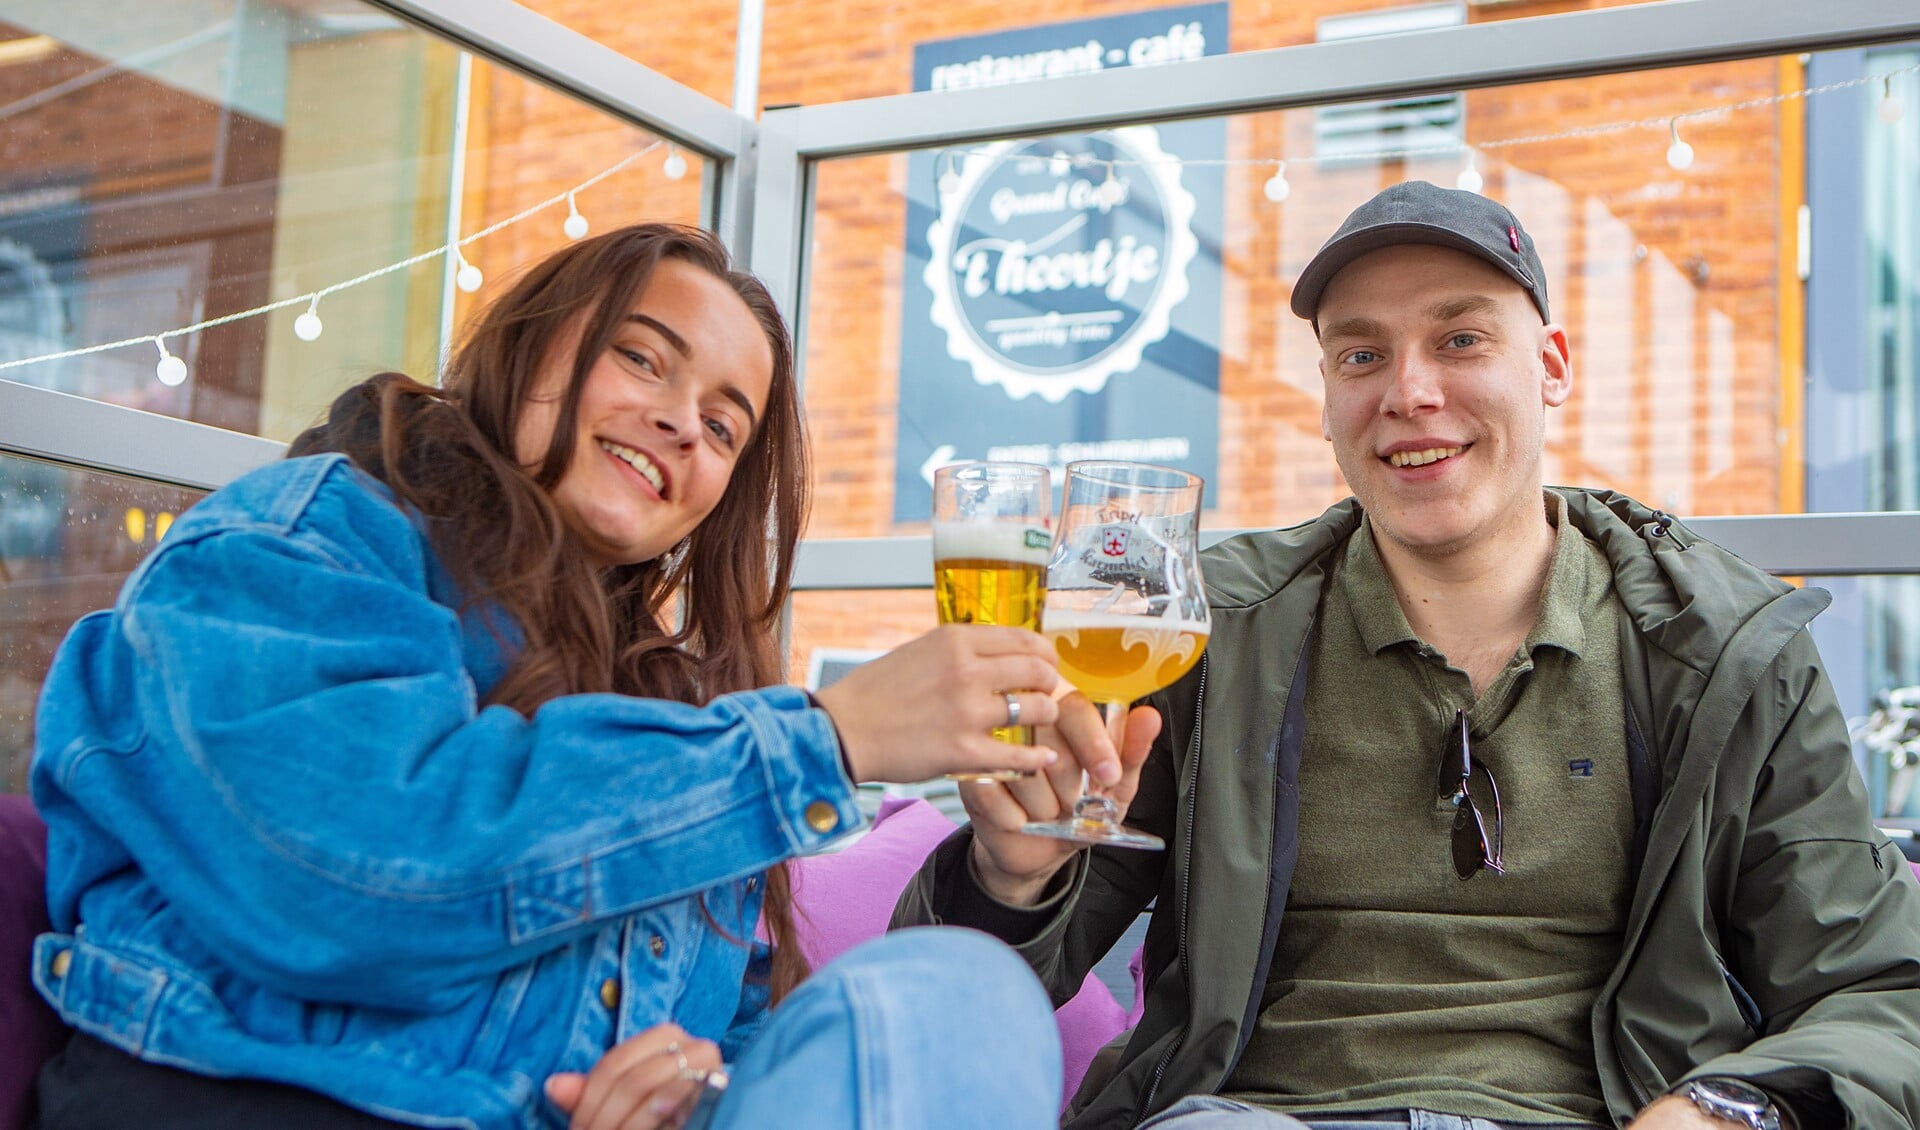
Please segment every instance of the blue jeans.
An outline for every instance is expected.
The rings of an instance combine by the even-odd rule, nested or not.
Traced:
[[[868,941],[815,973],[773,1013],[733,1067],[731,1084],[714,1110],[710,1130],[891,1130],[906,1127],[972,1127],[1019,1130],[1057,1127],[1062,1091],[1061,1048],[1050,1002],[1027,964],[1007,947],[981,933],[949,928],[915,928]]]
[[[1488,1120],[1417,1110],[1406,1111],[1403,1117],[1370,1120],[1360,1119],[1317,1120],[1304,1122],[1283,1114],[1263,1110],[1211,1095],[1188,1096],[1141,1125],[1140,1130],[1318,1130],[1503,1130],[1502,1125]],[[1512,1130],[1584,1130],[1579,1124],[1557,1124],[1552,1126],[1513,1126]]]

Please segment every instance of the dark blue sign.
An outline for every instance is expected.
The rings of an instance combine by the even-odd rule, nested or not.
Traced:
[[[895,501],[895,521],[926,520],[932,471],[943,463],[977,458],[1014,459],[1055,465],[1086,458],[1132,459],[1175,466],[1211,478],[1217,465],[1222,189],[1220,166],[1186,164],[1224,157],[1224,123],[1214,120],[993,143],[911,156]],[[925,44],[915,54],[916,89],[950,89],[1180,61],[1226,51],[1227,4],[1214,3]]]

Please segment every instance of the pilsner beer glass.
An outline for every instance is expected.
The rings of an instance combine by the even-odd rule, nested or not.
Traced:
[[[935,474],[932,515],[932,536],[936,599],[941,623],[977,623],[1040,630],[1050,547],[1051,476],[1048,468],[1036,464],[980,461],[942,466]],[[992,733],[998,740],[1021,745],[1032,745],[1032,726],[997,727]],[[1016,770],[991,773],[953,774],[952,779],[1012,779],[1023,775]]]
[[[1139,463],[1092,461],[1069,463],[1059,533],[1048,571],[1044,634],[1055,644],[1061,674],[1102,709],[1115,750],[1120,749],[1131,702],[1174,683],[1198,662],[1210,632],[1210,614],[1198,565],[1197,536],[1204,480],[1187,472]],[[1083,774],[1083,790],[1070,818],[1024,825],[1024,832],[1086,843],[1156,850],[1165,848],[1162,838],[1120,825],[1115,802],[1092,791],[1092,781]]]

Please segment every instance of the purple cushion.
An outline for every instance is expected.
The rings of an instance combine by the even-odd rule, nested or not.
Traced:
[[[842,852],[794,860],[797,937],[812,966],[819,967],[859,942],[884,933],[898,897],[933,848],[955,830],[948,818],[922,799],[887,798],[868,834]],[[1077,995],[1055,1012],[1062,1040],[1065,1081],[1063,1103],[1075,1093],[1095,1052],[1132,1023],[1099,978],[1089,974]]]
[[[1920,862],[1910,862],[1910,866],[1917,880],[1920,880]]]
[[[0,1128],[32,1124],[33,1082],[40,1064],[64,1044],[66,1033],[59,1020],[30,984],[31,950],[35,936],[50,929],[45,903],[46,829],[26,796],[0,794]]]

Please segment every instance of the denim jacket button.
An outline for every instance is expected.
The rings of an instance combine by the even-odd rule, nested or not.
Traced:
[[[62,979],[67,975],[72,961],[71,951],[62,949],[50,961],[49,972],[54,979]]]
[[[602,982],[599,992],[600,998],[603,1004],[607,1009],[612,1010],[617,1008],[620,1000],[620,987],[618,981],[613,978],[609,978]]]
[[[660,958],[664,956],[667,948],[665,939],[657,934],[649,938],[648,947],[653,957]]]
[[[826,833],[831,831],[839,825],[839,816],[833,805],[825,801],[814,801],[808,805],[805,811],[806,822],[815,832]]]

